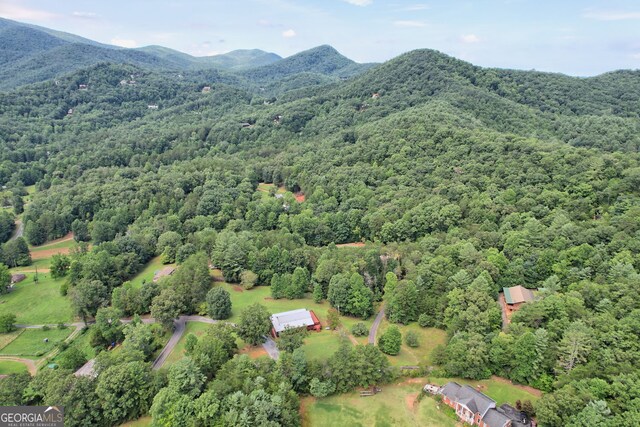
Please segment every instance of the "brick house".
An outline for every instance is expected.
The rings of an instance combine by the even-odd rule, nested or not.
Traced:
[[[496,406],[496,402],[484,394],[467,385],[462,386],[455,382],[449,382],[439,389],[436,394],[442,395],[442,401],[449,406],[454,409],[457,415],[460,420],[473,426],[486,427],[528,427],[532,425],[531,421],[527,420],[520,412],[506,404],[499,407]]]

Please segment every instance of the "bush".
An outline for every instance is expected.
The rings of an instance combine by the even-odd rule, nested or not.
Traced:
[[[62,296],[66,296],[68,292],[69,287],[69,283],[68,282],[64,282],[60,287],[60,295]]]
[[[61,368],[65,369],[76,370],[86,363],[87,359],[84,353],[75,347],[71,347],[66,351],[61,354],[56,361]]]
[[[419,326],[425,328],[434,326],[433,323],[433,318],[425,313],[421,313],[418,319],[418,322]]]
[[[248,290],[254,287],[258,279],[258,275],[253,272],[249,270],[244,270],[241,274],[241,285],[243,289]]]
[[[418,334],[414,331],[408,331],[405,337],[405,342],[407,346],[414,348],[419,347],[419,338]]]
[[[396,326],[392,325],[385,332],[380,338],[378,342],[378,346],[382,352],[391,355],[395,355],[399,354],[401,348],[402,340],[402,334]]]
[[[329,325],[330,329],[334,330],[341,326],[341,319],[340,321],[338,310],[332,308],[328,310],[327,315],[328,327]]]
[[[43,325],[41,329],[44,331],[46,331],[50,330],[50,327],[47,325]]]
[[[67,329],[67,327],[63,322],[59,322],[61,323],[58,323],[57,327],[60,331],[61,330]]]
[[[369,330],[365,324],[361,322],[357,322],[351,329],[352,334],[355,336],[366,336],[369,334]]]

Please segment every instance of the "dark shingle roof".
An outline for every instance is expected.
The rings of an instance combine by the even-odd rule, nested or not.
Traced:
[[[483,418],[483,422],[489,427],[504,427],[506,423],[510,421],[510,418],[505,415],[499,411],[495,409],[489,409]]]
[[[457,383],[453,382],[449,382],[441,389],[441,394],[447,397],[451,400],[461,403],[475,413],[485,414],[488,409],[495,407],[495,402],[487,396],[468,385],[461,386]]]
[[[451,400],[456,400],[457,394],[457,393],[461,387],[458,383],[454,382],[449,382],[443,386],[441,391],[440,393],[445,396]]]

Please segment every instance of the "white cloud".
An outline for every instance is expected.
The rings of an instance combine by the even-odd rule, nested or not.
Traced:
[[[71,15],[78,18],[89,19],[94,19],[98,17],[99,16],[95,13],[91,12],[74,11]]]
[[[415,4],[413,5],[405,7],[404,10],[409,11],[417,11],[426,10],[430,9],[430,6],[426,4]]]
[[[640,11],[608,11],[588,9],[581,15],[585,18],[597,20],[602,21],[610,21],[633,20],[640,20]]]
[[[399,21],[395,21],[394,20],[393,25],[397,27],[408,28],[414,28],[425,27],[426,25],[425,23],[421,21],[409,20],[401,20]]]
[[[49,21],[58,17],[56,14],[42,10],[26,8],[4,0],[0,2],[0,17],[14,20],[33,21]]]
[[[462,43],[471,44],[478,43],[481,41],[480,37],[475,34],[465,34],[467,35],[463,35],[459,38]]]
[[[373,1],[374,0],[343,0],[350,4],[357,6],[366,6],[370,5]]]
[[[291,38],[296,36],[297,35],[294,29],[289,29],[282,32],[282,36],[285,38]]]
[[[131,39],[114,38],[112,39],[111,39],[110,43],[117,46],[128,48],[134,48],[138,46],[138,45],[136,41]]]
[[[629,56],[633,59],[640,60],[640,53],[634,53]]]

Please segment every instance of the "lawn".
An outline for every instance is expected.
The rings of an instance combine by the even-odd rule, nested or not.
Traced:
[[[66,249],[75,247],[79,246],[77,242],[73,239],[67,239],[69,240],[57,241],[54,243],[45,243],[39,246],[30,246],[30,250],[32,254],[37,252],[41,252],[47,250]]]
[[[434,328],[421,328],[416,322],[409,325],[398,325],[403,337],[403,342],[400,353],[396,356],[388,356],[391,364],[395,366],[400,366],[417,365],[428,366],[432,364],[431,357],[431,353],[437,345],[446,343],[446,332],[442,330]],[[413,331],[417,333],[419,337],[419,347],[415,348],[411,348],[404,343],[404,337],[408,331]],[[390,325],[385,318],[381,324],[377,335],[378,339]]]
[[[16,315],[18,324],[36,325],[41,324],[52,324],[70,321],[74,318],[69,299],[60,295],[60,287],[65,279],[52,279],[49,274],[39,273],[39,282],[33,283],[33,273],[28,273],[25,280],[17,284],[11,292],[0,296],[0,314],[11,313]]]
[[[208,328],[210,324],[199,322],[187,322],[184,333],[166,360],[163,368],[171,366],[171,365],[184,357],[184,349],[186,337],[189,333],[192,333],[198,337],[202,336]]]
[[[389,427],[393,426],[454,427],[457,422],[438,409],[435,400],[427,397],[415,404],[415,398],[420,394],[423,383],[416,381],[390,385],[381,385],[382,392],[370,397],[360,397],[358,392],[343,394],[320,399],[308,398],[302,399],[303,426],[316,427],[351,426],[372,426]]]
[[[16,373],[28,372],[27,367],[23,363],[12,361],[0,360],[0,375],[8,375]]]
[[[151,416],[147,416],[140,418],[137,420],[131,421],[121,425],[121,427],[146,427],[151,426],[152,420]]]
[[[69,328],[60,330],[61,329],[53,328],[47,331],[40,329],[27,329],[14,340],[2,349],[0,350],[0,354],[13,356],[40,357],[52,350],[57,342],[64,340],[74,329]],[[47,343],[43,342],[46,337],[49,341]]]
[[[6,333],[0,334],[0,350],[6,346],[20,335],[25,330],[21,329],[8,333]]]
[[[524,388],[517,385],[511,384],[508,380],[494,376],[490,379],[477,381],[455,378],[432,378],[428,378],[428,382],[439,385],[442,385],[450,381],[454,381],[460,384],[467,384],[472,386],[496,401],[498,406],[506,402],[514,407],[516,400],[530,400],[534,402],[538,400],[539,396]]]
[[[152,282],[155,272],[167,266],[174,266],[177,264],[170,264],[166,265],[161,263],[160,257],[155,257],[145,265],[144,269],[135,276],[131,281],[134,287],[141,287],[144,282]]]
[[[337,351],[343,339],[350,343],[347,337],[341,339],[339,331],[326,331],[324,330],[320,332],[311,331],[304,341],[304,345],[302,347],[308,360],[326,360]]]

